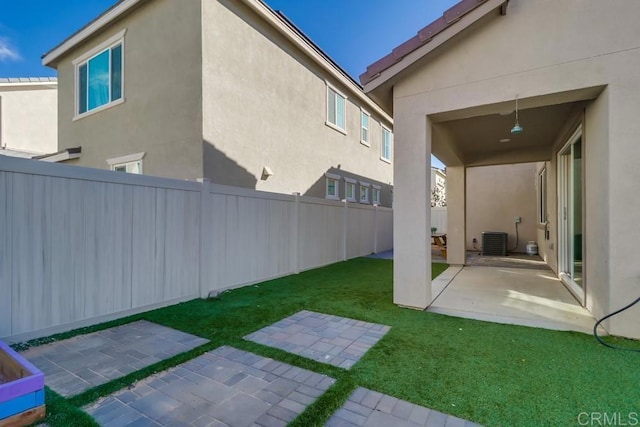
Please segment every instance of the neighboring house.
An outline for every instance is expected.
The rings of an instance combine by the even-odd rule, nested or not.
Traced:
[[[361,77],[365,91],[394,112],[396,140],[394,188],[394,301],[401,305],[423,308],[432,302],[427,228],[416,224],[429,224],[427,169],[431,152],[447,165],[448,255],[450,264],[465,264],[465,235],[468,167],[540,162],[536,170],[539,191],[537,240],[541,254],[572,294],[597,318],[616,311],[640,296],[640,264],[638,260],[640,200],[637,196],[640,179],[640,130],[638,92],[640,85],[640,2],[633,0],[606,2],[598,0],[463,0],[388,56],[371,65]],[[603,323],[611,334],[640,338],[640,307],[636,306]],[[514,106],[519,97],[519,124],[525,130],[518,134]]]
[[[57,79],[45,77],[43,78],[0,78],[0,155],[28,158],[56,152],[58,148],[57,143]]]
[[[431,185],[430,189],[431,193],[431,207],[441,207],[446,206],[446,174],[445,170],[440,169],[436,167],[431,167]]]
[[[391,205],[393,142],[391,117],[362,91],[361,87],[288,20],[258,0],[123,0],[43,56],[43,63],[58,70],[59,88],[59,139],[61,148],[82,146],[82,156],[70,163],[84,166],[192,180],[204,177],[215,183],[283,193],[292,193],[371,204]]]

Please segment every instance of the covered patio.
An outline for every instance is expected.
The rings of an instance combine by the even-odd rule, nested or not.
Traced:
[[[430,278],[431,267],[429,193],[430,154],[436,155],[447,167],[447,263],[464,266],[469,245],[468,225],[468,178],[471,168],[536,162],[540,164],[538,186],[540,192],[537,242],[541,255],[552,271],[548,274],[594,317],[601,318],[628,304],[636,297],[639,273],[637,260],[638,218],[640,203],[636,197],[639,170],[637,166],[638,104],[632,89],[638,86],[639,51],[628,46],[637,46],[637,25],[633,31],[615,19],[607,3],[592,1],[577,7],[571,2],[482,1],[462,0],[415,36],[367,68],[361,79],[367,92],[380,103],[394,109],[394,302],[400,306],[422,309],[447,302],[447,291],[440,297]],[[501,267],[489,281],[506,283],[494,296],[493,308],[510,306],[506,317],[517,317],[527,310],[514,307],[527,299],[541,307],[554,306],[569,312],[564,296],[534,292],[530,279],[552,282],[533,271],[529,276]],[[640,313],[636,307],[605,321],[603,325],[610,334],[640,339],[638,324]],[[461,280],[475,268],[465,267],[450,288],[463,294],[453,300],[476,301],[470,296],[481,285],[468,286]],[[622,9],[627,17],[638,11],[638,5],[629,1]],[[492,181],[496,193],[509,177]],[[542,22],[548,23],[549,31],[540,31]],[[519,288],[517,282],[529,283],[526,289]]]

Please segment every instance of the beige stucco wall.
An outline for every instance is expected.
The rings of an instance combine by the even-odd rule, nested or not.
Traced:
[[[43,84],[0,84],[0,144],[7,149],[38,154],[52,153],[57,151],[57,86],[55,82]]]
[[[466,248],[470,250],[474,249],[473,238],[477,238],[476,250],[482,246],[482,231],[502,231],[508,233],[508,249],[517,252],[525,252],[528,241],[537,241],[537,222],[536,163],[525,163],[523,164],[505,165],[467,168],[466,223]],[[521,217],[521,222],[518,226],[518,243],[516,247],[515,217]]]
[[[195,179],[202,176],[201,148],[201,62],[200,1],[155,0],[146,2],[122,19],[67,53],[58,62],[59,90],[59,141],[61,149],[82,146],[82,157],[71,163],[108,170],[107,159],[146,151],[143,163],[144,174],[184,179]],[[124,39],[124,103],[74,121],[74,69],[72,60],[126,28]]]
[[[428,61],[404,74],[394,87],[394,105],[396,128],[396,159],[402,158],[395,170],[396,194],[395,250],[400,254],[422,249],[422,241],[410,239],[410,230],[416,224],[402,223],[400,209],[427,211],[425,201],[401,190],[400,185],[410,185],[412,175],[421,181],[429,162],[401,154],[412,145],[431,147],[433,136],[426,117],[439,113],[510,101],[516,93],[524,100],[554,94],[559,96],[572,90],[602,86],[607,88],[585,109],[585,226],[587,307],[598,317],[619,308],[638,295],[640,287],[640,264],[637,259],[640,230],[636,225],[640,209],[640,199],[634,196],[640,181],[640,152],[637,148],[637,137],[640,133],[640,105],[637,101],[637,89],[640,85],[640,27],[636,22],[640,12],[640,1],[622,0],[614,3],[598,1],[511,0],[506,17],[494,16],[448,43],[445,48],[430,56]],[[640,308],[635,308],[607,323],[611,333],[640,338]],[[422,278],[415,278],[414,283],[404,282],[402,286],[421,286]],[[556,152],[549,152],[549,159],[554,169]],[[394,280],[406,279],[396,274]],[[408,131],[400,130],[400,122]],[[551,232],[558,233],[554,224]],[[409,111],[408,117],[399,117]]]
[[[227,0],[203,1],[203,135],[204,175],[214,182],[282,193],[298,192],[315,197],[325,197],[325,173],[329,172],[343,177],[353,177],[382,187],[382,205],[391,205],[392,166],[380,159],[381,119],[369,109],[371,143],[370,148],[360,143],[360,104],[356,97],[305,56],[293,45],[240,2]],[[326,125],[326,80],[348,97],[346,105],[346,135]],[[266,165],[274,174],[265,180],[261,179]],[[340,180],[340,197],[344,198],[344,181]]]

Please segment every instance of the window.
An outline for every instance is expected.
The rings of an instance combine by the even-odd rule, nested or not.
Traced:
[[[374,185],[373,187],[372,194],[372,200],[374,205],[380,205],[381,197],[381,187],[379,186]]]
[[[356,180],[351,179],[349,178],[345,178],[345,197],[347,201],[355,202],[356,200]]]
[[[111,170],[120,172],[124,172],[138,174],[142,174],[143,172],[142,166],[144,157],[146,153],[142,152],[143,153],[139,153],[108,159],[107,162],[109,165]]]
[[[361,111],[361,143],[367,146],[371,145],[370,144],[369,137],[369,127],[370,115],[364,111],[362,109]]]
[[[326,198],[329,199],[339,200],[339,181],[340,177],[337,175],[326,173]]]
[[[136,174],[142,174],[142,161],[138,161],[134,162],[126,163],[114,165],[112,166],[112,170],[120,172],[124,172]]]
[[[368,203],[369,201],[369,190],[370,184],[361,182],[360,185],[360,203]]]
[[[123,99],[123,42],[124,31],[118,34],[74,61],[76,73],[76,107],[75,116],[80,117],[90,112],[100,110],[121,103]]]
[[[390,130],[382,126],[381,156],[381,159],[387,162],[391,162],[392,138],[392,134]]]
[[[538,205],[539,209],[538,214],[538,220],[539,224],[545,224],[547,220],[547,209],[546,205],[547,195],[547,181],[546,168],[543,168],[538,175]]]
[[[345,109],[346,105],[346,97],[341,94],[331,87],[327,85],[327,124],[345,133],[346,127],[346,113]]]

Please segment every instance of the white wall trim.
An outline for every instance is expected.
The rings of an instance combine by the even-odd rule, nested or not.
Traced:
[[[120,16],[139,3],[142,0],[124,0],[103,15],[69,38],[60,45],[44,55],[42,61],[42,65],[47,66],[52,66],[52,68],[56,68],[53,62],[65,53],[99,31]]]
[[[103,42],[87,51],[72,61],[72,65],[76,66],[81,63],[83,63],[95,56],[95,55],[116,44],[123,39],[126,33],[127,29],[124,29],[119,32]]]
[[[339,175],[327,172],[325,173],[325,177],[333,179],[340,180],[341,178],[341,176]]]
[[[47,162],[51,162],[55,163],[64,161],[77,158],[80,158],[81,154],[82,153],[70,153],[67,151],[63,152],[54,154],[50,156],[41,158],[37,160]]]
[[[357,183],[357,180],[355,179],[350,178],[346,177],[344,178],[345,182],[353,183]]]

